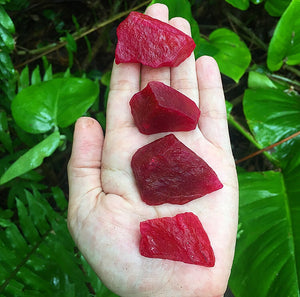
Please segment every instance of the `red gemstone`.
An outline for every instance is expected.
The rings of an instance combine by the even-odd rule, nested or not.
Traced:
[[[206,195],[223,187],[216,174],[208,164],[190,149],[177,139],[172,133],[138,149],[132,158],[131,165],[138,189],[142,200],[149,205],[159,205],[164,203],[183,204]]]
[[[141,133],[146,134],[151,134],[163,132],[184,131],[189,131],[195,129],[199,119],[200,111],[196,104],[190,99],[176,90],[160,82],[155,81],[151,81],[144,89],[133,96],[130,101],[131,112],[133,116],[136,125]]]
[[[141,236],[139,249],[142,256],[153,258],[167,259],[191,264],[195,264],[208,267],[213,267],[215,264],[215,256],[208,237],[198,217],[189,211],[185,213],[179,214],[174,217],[166,217],[144,221],[140,223],[140,228]]]
[[[165,66],[173,67],[178,65],[191,55],[195,47],[195,43],[191,37],[172,26],[164,22],[138,12],[131,12],[125,20],[118,25],[117,32],[118,42],[116,47],[115,56],[115,60],[117,64],[122,63],[127,63],[132,62],[150,66],[154,68]]]

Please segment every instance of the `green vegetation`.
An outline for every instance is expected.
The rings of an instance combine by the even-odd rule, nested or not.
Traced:
[[[132,10],[143,11],[150,1],[122,1],[118,0],[96,1],[64,1],[56,2],[20,0],[0,0],[0,296],[116,296],[107,289],[96,276],[74,245],[67,229],[66,221],[68,190],[66,174],[66,168],[71,148],[73,125],[77,118],[83,115],[94,116],[105,129],[105,112],[110,74],[116,40],[115,29],[119,22]],[[153,2],[167,3],[171,16],[183,16],[191,22],[193,37],[197,45],[195,56],[210,55],[216,59],[222,72],[234,155],[237,161],[240,187],[240,201],[239,224],[236,252],[229,286],[236,297],[296,297],[300,295],[300,186],[300,81],[300,0],[162,0]]]

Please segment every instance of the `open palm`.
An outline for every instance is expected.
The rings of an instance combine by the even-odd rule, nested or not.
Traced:
[[[105,138],[99,124],[91,118],[80,118],[75,125],[73,148],[68,168],[70,192],[68,222],[70,231],[77,245],[89,263],[107,287],[120,296],[162,296],[166,297],[219,296],[223,295],[226,288],[234,252],[237,221],[238,190],[235,167],[232,155],[228,132],[224,96],[218,66],[211,57],[202,57],[197,60],[192,55],[176,68],[165,68],[154,69],[136,64],[121,64],[113,66],[107,112],[107,124]],[[141,201],[130,166],[131,159],[136,150],[148,143],[167,134],[163,133],[149,136],[141,134],[135,126],[130,112],[129,101],[133,95],[145,87],[148,82],[153,80],[162,82],[173,87],[195,101],[201,110],[201,114],[198,126],[194,131],[174,133],[178,139],[195,152],[213,168],[224,186],[222,189],[183,205],[168,205],[150,206]],[[145,220],[176,215],[188,211],[198,215],[210,239],[216,258],[215,266],[210,268],[167,260],[146,258],[139,254],[139,223]],[[146,13],[168,23],[168,11],[166,5],[154,4],[147,9]],[[173,18],[169,23],[190,35],[189,25],[183,18]]]

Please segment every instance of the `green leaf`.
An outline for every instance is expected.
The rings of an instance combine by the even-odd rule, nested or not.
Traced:
[[[226,2],[227,2],[236,8],[240,9],[241,10],[247,10],[249,6],[249,0],[226,0]]]
[[[268,67],[271,71],[276,71],[280,69],[284,63],[291,65],[295,65],[300,63],[300,0],[293,0],[283,14],[278,22],[276,27],[268,49],[267,63]]]
[[[18,92],[19,92],[23,89],[28,87],[30,85],[29,78],[29,68],[27,64],[26,66],[22,71],[19,77],[18,86]]]
[[[46,132],[57,126],[63,128],[68,126],[75,122],[79,117],[87,111],[97,97],[99,92],[99,88],[97,84],[87,79],[77,78],[59,78],[34,85],[22,90],[14,99],[12,103],[12,114],[18,126],[27,132],[32,133],[41,133]]]
[[[65,210],[67,207],[67,201],[65,196],[62,190],[58,187],[53,187],[51,188],[53,195],[53,196],[60,210]]]
[[[46,69],[43,79],[43,81],[48,81],[53,79],[52,65],[50,64]]]
[[[213,55],[218,63],[221,72],[231,78],[236,82],[241,78],[247,69],[251,61],[251,55],[249,50],[245,43],[241,40],[237,34],[230,30],[223,28],[214,31],[210,34],[209,39],[209,43],[214,47],[218,49],[218,52]]]
[[[8,53],[4,51],[0,51],[0,79],[7,79],[5,80],[12,78],[15,71],[14,68],[13,64],[10,57]]]
[[[28,212],[25,206],[21,200],[17,199],[16,200],[17,204],[18,214],[19,219],[21,228],[25,237],[28,241],[32,243],[36,243],[40,238],[39,234],[36,228],[33,223],[32,218],[33,217],[29,216]]]
[[[287,199],[283,177],[281,173],[272,171],[260,173],[239,173],[240,197],[239,218],[240,230],[237,242],[233,267],[229,283],[231,289],[235,297],[251,297],[255,296],[266,297],[274,297],[299,296],[299,284],[298,276],[299,268],[295,264],[295,254],[299,253],[299,249],[295,250],[295,242],[296,230],[292,226],[289,205]]]
[[[14,34],[15,32],[15,27],[13,22],[2,6],[0,6],[0,25],[4,27],[9,33]]]
[[[0,22],[0,39],[3,47],[4,44],[10,52],[11,51],[14,49],[15,44],[14,39],[10,32],[3,26],[2,26]]]
[[[31,78],[31,84],[33,85],[41,83],[41,76],[40,72],[39,65],[33,70]]]
[[[291,0],[267,0],[265,4],[265,8],[268,13],[272,16],[281,16],[282,14],[288,6],[290,4]]]
[[[264,147],[268,146],[300,130],[300,96],[287,93],[281,90],[273,89],[247,89],[245,93],[243,102],[244,112],[249,126],[257,141]],[[273,155],[277,158],[276,151],[273,151]]]
[[[265,74],[253,71],[250,71],[248,77],[248,84],[249,88],[253,89],[268,88],[268,89],[270,88],[277,89],[277,87],[275,83],[269,78],[265,75]]]
[[[56,149],[59,146],[60,136],[59,132],[56,131],[50,135],[45,139],[41,142],[32,148],[23,155],[9,167],[7,171],[4,173],[0,179],[0,184],[4,184],[12,179],[21,175],[41,165],[45,157],[50,156]]]

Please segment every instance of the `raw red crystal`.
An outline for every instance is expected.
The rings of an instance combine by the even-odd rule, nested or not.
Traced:
[[[193,51],[195,47],[195,44],[192,38],[186,34],[172,26],[164,22],[138,12],[131,12],[127,18],[117,27],[117,34],[118,40],[115,53],[115,61],[117,64],[122,63],[127,63],[131,62],[136,63],[141,63],[156,68],[164,66],[172,67],[177,66],[187,58]]]
[[[208,237],[198,217],[194,214],[190,212],[179,214],[174,217],[166,217],[144,221],[140,223],[140,228],[141,236],[139,250],[140,248],[140,254],[146,257],[155,258],[166,259],[209,267],[213,267],[215,264],[215,256]]]
[[[190,99],[176,90],[160,82],[154,81],[150,81],[144,89],[133,96],[130,101],[131,112],[133,116],[136,125],[141,133],[150,135],[154,133],[180,131],[187,131],[195,129],[199,119],[200,111],[196,104]]]
[[[138,149],[132,158],[131,165],[138,189],[142,200],[149,205],[157,205],[165,203],[179,204],[183,204],[217,190],[223,187],[216,174],[208,164],[190,149],[177,139],[172,133]]]

